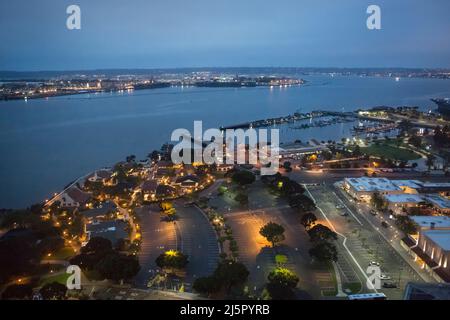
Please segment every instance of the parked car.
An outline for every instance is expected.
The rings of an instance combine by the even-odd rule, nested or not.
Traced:
[[[384,221],[380,224],[385,228],[388,228],[389,226],[389,224]]]
[[[391,280],[391,277],[385,274],[381,274],[380,277],[381,280]]]
[[[375,261],[371,261],[369,264],[369,266],[376,266],[380,267],[380,263],[379,263]]]
[[[383,288],[397,288],[397,285],[393,282],[384,282],[383,284]]]

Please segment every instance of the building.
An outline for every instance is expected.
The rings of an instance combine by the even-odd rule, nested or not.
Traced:
[[[127,240],[129,237],[127,230],[127,225],[124,221],[120,220],[115,220],[113,221],[108,221],[96,222],[89,224],[85,226],[87,237],[87,241],[83,245],[87,244],[89,240],[95,237],[101,237],[110,240],[114,247],[118,242],[121,239]]]
[[[314,154],[320,152],[329,150],[327,146],[322,144],[314,143],[310,145],[306,145],[301,143],[292,143],[288,144],[284,144],[278,148],[278,153],[282,159],[290,158],[297,159],[301,158],[306,155]]]
[[[184,188],[194,188],[198,187],[200,179],[195,175],[188,175],[186,176],[182,176],[177,178],[175,183],[179,185]]]
[[[450,183],[436,183],[424,182],[420,182],[420,187],[418,191],[418,192],[423,193],[437,193],[443,196],[450,196]]]
[[[418,234],[413,236],[408,236],[402,240],[402,245],[406,246],[408,252],[413,256],[415,261],[420,264],[422,268],[426,270],[439,282],[450,282],[450,218],[445,216],[412,216],[411,218],[418,226]]]
[[[87,202],[91,199],[91,195],[82,191],[76,187],[72,187],[58,195],[54,198],[52,199],[52,203],[59,201],[62,208],[63,207],[78,207],[86,205]]]
[[[419,193],[419,191],[421,188],[421,182],[417,180],[390,180],[393,184],[400,188],[401,188],[404,193],[415,194]]]
[[[158,184],[156,180],[153,179],[149,179],[149,180],[144,181],[142,185],[141,186],[141,193],[142,191],[144,201],[150,201],[155,199],[156,195],[157,188]]]
[[[89,222],[91,222],[104,219],[109,215],[115,213],[117,209],[117,207],[114,202],[110,201],[106,201],[95,208],[80,212],[88,221]]]
[[[383,196],[388,206],[387,208],[392,211],[397,215],[402,215],[406,214],[408,209],[415,208],[419,207],[425,203],[424,197],[416,194],[411,194],[406,193],[402,194],[388,194]]]
[[[156,191],[156,196],[158,199],[171,198],[175,196],[176,194],[176,189],[168,185],[161,185],[161,184],[157,186]]]
[[[424,197],[426,201],[433,205],[434,209],[439,213],[441,214],[445,214],[449,215],[450,213],[450,200],[438,194],[429,194]]]
[[[415,283],[409,282],[405,288],[404,296],[404,300],[450,300],[450,284],[444,284],[440,283],[436,284],[430,283]]]
[[[354,198],[364,201],[369,201],[374,193],[378,193],[383,196],[390,194],[400,194],[404,191],[399,187],[393,184],[389,179],[383,178],[359,177],[361,178],[345,178],[343,185],[344,189]]]
[[[102,182],[103,184],[107,184],[108,182],[112,177],[112,172],[108,170],[100,170],[96,171],[87,177],[87,180],[91,182]]]

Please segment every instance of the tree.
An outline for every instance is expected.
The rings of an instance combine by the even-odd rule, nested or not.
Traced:
[[[60,283],[56,282],[52,282],[45,285],[39,290],[39,292],[42,296],[44,300],[60,300],[65,299],[67,288],[66,286]]]
[[[293,208],[297,208],[302,212],[306,212],[314,210],[316,207],[314,201],[307,196],[303,194],[298,194],[300,195],[295,195],[290,197],[289,200],[289,205]]]
[[[361,150],[359,145],[355,145],[353,149],[353,156],[357,157],[361,156]]]
[[[269,273],[268,278],[268,283],[266,286],[267,291],[269,292],[270,296],[273,300],[289,300],[294,299],[295,295],[293,290],[297,285],[299,278],[293,272],[288,269],[280,267],[277,267]]]
[[[0,283],[6,282],[15,276],[24,275],[28,275],[32,270],[36,270],[35,266],[38,262],[39,254],[34,245],[37,240],[33,235],[28,233],[27,229],[16,229],[10,231],[4,236],[4,240],[0,241]],[[22,233],[23,231],[24,235],[20,235],[10,238],[6,238],[5,236],[11,233]]]
[[[287,177],[282,177],[276,180],[276,182],[279,189],[284,195],[289,196],[300,195],[304,193],[305,191],[304,187],[295,181],[292,180]]]
[[[280,225],[273,222],[269,222],[264,226],[260,229],[260,234],[265,237],[268,241],[272,243],[272,247],[275,247],[276,244],[284,240],[285,239],[284,232],[285,231],[284,227]]]
[[[126,162],[131,163],[131,162],[135,162],[136,156],[134,155],[130,155],[126,157]]]
[[[163,213],[168,219],[169,220],[173,220],[176,214],[176,210],[170,202],[162,202],[160,205],[161,209]]]
[[[248,204],[248,195],[246,193],[240,192],[234,197],[235,201],[239,202],[241,206],[244,206]]]
[[[85,246],[80,249],[80,254],[70,259],[70,264],[77,265],[84,269],[93,270],[98,263],[105,257],[109,254],[113,253],[112,244],[110,240],[100,237],[92,237],[89,241]]]
[[[89,241],[85,246],[81,248],[81,252],[87,254],[92,254],[98,256],[104,256],[112,251],[112,245],[111,240],[100,237],[94,237],[89,240]]]
[[[291,164],[291,162],[287,161],[286,160],[283,164],[283,168],[288,172],[292,171]]]
[[[300,223],[306,228],[304,229],[308,229],[313,225],[314,225],[317,220],[317,218],[312,212],[308,212],[304,214],[303,214],[301,218]]]
[[[165,269],[182,269],[187,265],[188,261],[188,256],[183,254],[179,251],[173,250],[169,250],[159,255],[155,261],[158,267]]]
[[[296,287],[299,280],[298,276],[287,268],[277,267],[269,273],[268,278],[269,282],[272,283],[276,283],[290,288],[294,288]]]
[[[418,231],[418,226],[411,220],[409,216],[398,216],[395,222],[399,229],[402,231],[406,234],[416,234]]]
[[[310,256],[316,259],[321,262],[336,261],[337,261],[337,251],[336,247],[332,244],[328,242],[319,242],[312,248],[309,251]]]
[[[157,150],[153,150],[148,156],[152,162],[157,162],[159,159],[160,155],[158,151]]]
[[[313,227],[307,231],[308,235],[310,236],[310,240],[313,242],[322,242],[330,240],[337,240],[337,234],[331,230],[327,227],[321,224],[318,224]]]
[[[226,288],[227,292],[229,292],[233,286],[245,283],[248,277],[249,273],[245,265],[239,262],[232,260],[222,260],[218,265],[213,275],[219,282],[221,286]]]
[[[101,276],[107,279],[118,281],[121,280],[125,280],[129,279],[133,277],[139,272],[140,268],[139,262],[135,256],[129,256],[115,252],[110,254],[105,257],[96,265],[95,270],[98,271]]]
[[[382,197],[378,192],[374,192],[372,195],[370,203],[376,210],[381,210],[379,211],[386,209],[387,205],[386,203]]]
[[[196,279],[193,284],[193,289],[197,292],[201,294],[204,294],[208,296],[211,294],[218,292],[220,289],[220,281],[213,276],[210,276],[206,277],[201,277]]]
[[[408,140],[408,143],[412,145],[417,148],[420,148],[422,144],[422,140],[419,136],[415,135],[411,136]]]
[[[33,286],[29,284],[20,285],[18,284],[12,284],[7,287],[3,292],[1,296],[3,300],[26,300],[31,298],[33,294]]]
[[[252,172],[245,170],[240,170],[236,172],[235,172],[232,177],[233,182],[234,182],[242,186],[250,184],[254,182],[255,180],[255,176]]]
[[[401,120],[398,126],[400,130],[400,135],[405,135],[403,134],[408,133],[409,130],[412,129],[412,125],[411,121],[407,120]]]

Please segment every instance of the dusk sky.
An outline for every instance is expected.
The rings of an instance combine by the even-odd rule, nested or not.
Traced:
[[[108,68],[138,68],[236,66],[358,67],[450,67],[450,1],[446,0],[281,0],[273,1],[251,0],[102,0],[0,0],[0,70],[70,70]],[[366,26],[367,8],[371,4],[380,5],[382,12],[382,30],[368,30]],[[66,7],[74,3],[81,7],[81,30],[67,30],[66,25]]]

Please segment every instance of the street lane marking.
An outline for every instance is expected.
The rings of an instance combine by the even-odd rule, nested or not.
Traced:
[[[317,204],[316,199],[314,198],[309,190],[306,185],[304,185],[305,189],[308,193],[312,200],[315,202],[318,209],[322,214],[336,234],[344,238],[343,245],[346,250],[358,268],[365,278],[366,280],[366,286],[367,288],[367,283],[371,283],[372,288],[368,288],[368,289],[373,290],[377,293],[378,293],[377,289],[373,287],[372,283],[369,280],[366,273],[362,268],[347,246],[346,244],[347,238],[342,234],[337,231],[334,226],[331,222],[328,217],[324,212]]]
[[[361,226],[363,226],[363,224],[349,208],[339,196],[333,191],[332,193],[336,196],[336,197],[344,206],[348,211]]]

